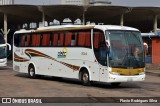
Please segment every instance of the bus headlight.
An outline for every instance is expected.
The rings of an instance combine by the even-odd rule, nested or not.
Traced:
[[[119,73],[115,72],[110,72],[110,74],[115,75],[121,75]]]

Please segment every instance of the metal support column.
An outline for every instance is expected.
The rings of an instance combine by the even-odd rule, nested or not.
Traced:
[[[40,6],[38,6],[38,10],[42,13],[42,23],[44,27],[45,25],[45,14],[43,8]]]
[[[156,35],[157,33],[157,15],[155,15],[154,20],[153,30]]]
[[[85,18],[86,16],[85,15],[87,10],[90,5],[89,0],[84,0],[84,5],[83,9],[84,7],[83,12],[83,24],[84,26],[86,22],[84,21],[86,21]]]
[[[85,10],[83,13],[83,25],[85,25]]]
[[[8,14],[4,13],[4,37],[7,44],[7,32],[8,34],[7,25],[7,15]]]
[[[124,24],[124,15],[122,14],[120,18],[120,25],[123,26]]]
[[[44,28],[45,26],[45,14],[43,10],[42,12],[42,21]]]

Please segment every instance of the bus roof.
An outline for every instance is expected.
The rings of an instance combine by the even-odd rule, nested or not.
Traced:
[[[56,31],[71,30],[80,30],[87,29],[91,29],[95,28],[96,29],[100,29],[104,31],[107,30],[128,30],[139,31],[138,29],[130,27],[125,26],[111,25],[62,25],[58,26],[54,26],[42,27],[38,28],[35,30],[27,30],[23,29],[15,32],[16,33],[24,33],[39,32],[45,32]]]

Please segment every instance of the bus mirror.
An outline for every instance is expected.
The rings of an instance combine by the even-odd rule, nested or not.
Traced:
[[[8,43],[6,43],[9,48],[9,52],[11,49],[11,45]]]
[[[108,51],[110,47],[110,44],[108,40],[106,40],[106,44]]]

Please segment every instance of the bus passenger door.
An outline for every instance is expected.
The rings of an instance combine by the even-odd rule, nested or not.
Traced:
[[[107,53],[106,48],[105,37],[103,31],[99,30],[95,30],[93,34],[93,43],[94,53],[99,66],[99,71],[98,69],[99,73],[99,81],[106,81],[107,79],[107,74],[108,76],[107,71],[108,73],[107,68]]]
[[[105,42],[104,44],[100,44],[99,53],[99,57],[100,55],[99,60],[99,80],[102,81],[106,81],[107,75],[107,54]]]

